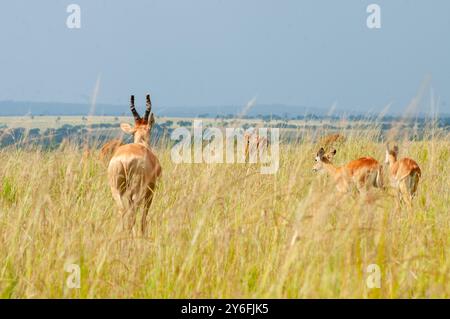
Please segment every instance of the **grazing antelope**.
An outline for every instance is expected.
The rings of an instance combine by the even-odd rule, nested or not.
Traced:
[[[351,186],[355,185],[360,192],[370,187],[382,187],[382,167],[373,157],[363,157],[352,161],[341,167],[335,166],[331,161],[336,153],[336,149],[326,154],[324,148],[320,148],[315,159],[316,164],[312,167],[314,171],[318,171],[324,169],[333,177],[336,183],[337,190],[340,192],[345,192],[349,191]]]
[[[100,160],[105,161],[109,161],[112,157],[117,149],[124,144],[121,139],[113,139],[104,144],[100,150]]]
[[[389,176],[392,187],[396,188],[397,190],[398,197],[400,201],[404,200],[410,208],[412,205],[412,200],[416,193],[421,173],[420,167],[418,165],[415,161],[409,158],[403,158],[398,161],[398,153],[399,151],[398,146],[394,146],[392,150],[389,147],[389,144],[386,145],[386,153],[385,162],[388,167]]]
[[[108,172],[109,182],[113,196],[118,206],[123,218],[123,226],[131,230],[136,222],[136,209],[143,204],[144,208],[141,223],[141,229],[143,234],[145,234],[147,223],[146,219],[153,197],[157,178],[161,175],[161,168],[159,160],[153,152],[150,146],[150,132],[155,120],[151,108],[150,94],[146,96],[146,112],[142,119],[134,107],[134,97],[132,94],[130,108],[134,117],[135,123],[134,127],[126,123],[121,123],[121,129],[126,133],[134,135],[134,143],[122,145],[115,152],[108,166]]]

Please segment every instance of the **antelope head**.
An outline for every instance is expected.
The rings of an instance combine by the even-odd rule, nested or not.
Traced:
[[[332,158],[335,156],[336,152],[336,150],[334,149],[328,153],[325,153],[325,151],[323,147],[322,146],[316,155],[315,159],[315,163],[312,169],[316,172],[317,172],[323,169],[323,163],[331,163]]]
[[[150,132],[153,125],[155,121],[154,115],[151,111],[151,103],[150,96],[151,95],[147,94],[146,99],[146,110],[143,118],[141,118],[139,114],[136,110],[134,103],[134,95],[131,95],[130,109],[134,117],[135,123],[134,127],[127,123],[121,123],[120,128],[126,133],[134,135],[134,143],[149,145],[150,139]]]

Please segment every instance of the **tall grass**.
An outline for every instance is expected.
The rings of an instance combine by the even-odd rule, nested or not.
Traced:
[[[314,155],[320,147],[305,137],[297,144],[283,144],[280,148],[280,169],[276,175],[260,175],[258,165],[240,164],[175,164],[170,160],[170,148],[162,145],[156,149],[164,171],[149,215],[149,233],[143,238],[138,231],[125,235],[120,228],[120,220],[107,183],[106,164],[99,159],[97,150],[87,155],[71,145],[52,151],[15,148],[0,151],[0,296],[5,298],[58,297],[73,298],[129,297],[138,298],[213,298],[217,297],[282,298],[399,298],[450,297],[450,261],[447,257],[450,247],[450,142],[448,134],[436,135],[433,131],[422,141],[399,141],[401,156],[411,156],[421,165],[423,175],[412,211],[397,206],[392,191],[375,190],[367,197],[361,198],[355,194],[336,195],[333,183],[325,174],[315,174],[312,169]],[[385,145],[380,142],[379,129],[372,134],[346,130],[347,140],[338,150],[335,160],[337,164],[368,154],[383,162]],[[65,283],[69,274],[63,268],[69,262],[81,267],[81,288],[69,289]],[[381,270],[381,288],[369,288],[366,283],[369,264],[378,264]]]

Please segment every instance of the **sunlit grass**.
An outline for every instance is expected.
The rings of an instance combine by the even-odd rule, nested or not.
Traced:
[[[332,181],[323,174],[316,175],[312,170],[313,160],[319,146],[307,141],[297,144],[283,144],[280,148],[280,169],[276,175],[260,175],[259,165],[233,164],[173,164],[168,147],[156,148],[164,171],[151,209],[148,236],[122,234],[120,220],[107,183],[106,164],[99,159],[97,150],[86,156],[76,146],[52,151],[30,150],[9,148],[0,152],[0,296],[5,298],[60,297],[100,298],[109,297],[165,298],[170,297],[212,298],[216,297],[293,298],[341,297],[345,298],[450,297],[450,262],[447,257],[450,247],[450,142],[447,134],[418,142],[399,142],[401,156],[409,156],[417,160],[422,169],[423,176],[412,211],[396,206],[392,191],[375,190],[365,199],[353,194],[336,197]],[[334,162],[341,164],[360,156],[373,156],[381,162],[384,158],[384,144],[378,142],[378,130],[371,135],[343,131],[348,140],[339,148]],[[65,283],[68,273],[63,270],[66,263],[75,263],[81,267],[81,289],[68,289]],[[381,272],[381,289],[368,289],[366,267],[371,264],[379,264]]]

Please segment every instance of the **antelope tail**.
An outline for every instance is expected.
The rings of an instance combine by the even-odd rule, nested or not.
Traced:
[[[413,170],[411,173],[410,177],[409,175],[408,187],[411,195],[413,198],[416,192],[418,183],[421,176],[421,174],[420,170]]]

